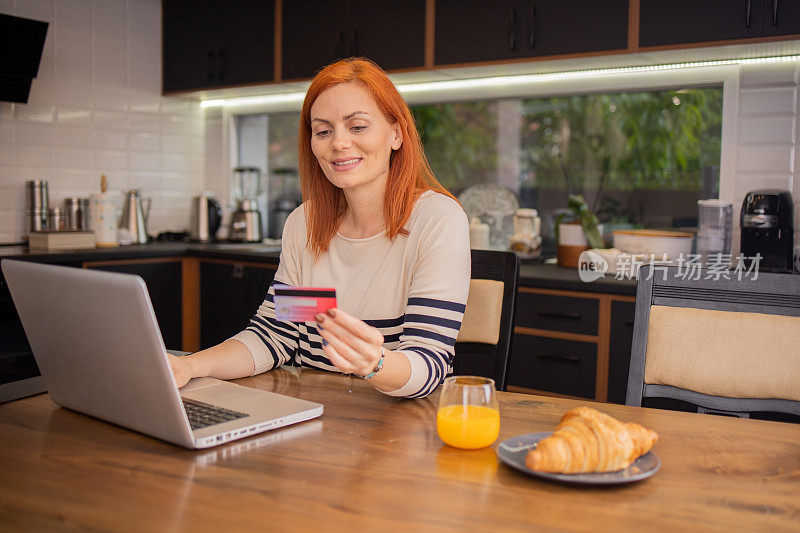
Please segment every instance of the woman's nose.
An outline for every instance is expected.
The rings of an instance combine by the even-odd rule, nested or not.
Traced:
[[[351,137],[344,131],[334,132],[333,148],[339,150],[348,148],[351,144]]]

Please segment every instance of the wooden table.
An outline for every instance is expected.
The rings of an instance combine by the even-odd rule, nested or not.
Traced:
[[[492,448],[468,452],[444,446],[435,433],[435,415],[438,393],[423,400],[399,400],[381,395],[357,378],[348,394],[346,377],[305,369],[280,369],[260,376],[239,380],[242,384],[324,403],[326,413],[318,419],[203,451],[186,450],[55,406],[46,394],[0,405],[0,530],[53,530],[70,529],[160,531],[188,530],[383,531],[517,531],[544,530],[601,531],[800,530],[800,425],[719,417],[501,392],[501,440],[523,433],[551,430],[565,411],[580,404],[592,405],[622,420],[638,422],[660,433],[655,450],[663,462],[659,473],[647,480],[627,486],[591,488],[544,482],[499,464]]]

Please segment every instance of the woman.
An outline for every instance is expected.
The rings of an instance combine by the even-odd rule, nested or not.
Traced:
[[[246,329],[217,346],[186,357],[170,359],[179,387],[193,377],[208,376],[231,379],[259,373],[287,363],[352,374],[366,378],[377,389],[392,396],[417,397],[428,396],[452,369],[453,348],[462,320],[469,287],[470,255],[467,217],[457,202],[437,181],[428,166],[410,110],[385,73],[368,59],[346,59],[330,65],[316,74],[306,94],[301,113],[298,141],[300,178],[304,203],[286,219],[275,285],[336,287],[338,308],[316,316],[316,322],[290,323],[275,320],[272,288]]]

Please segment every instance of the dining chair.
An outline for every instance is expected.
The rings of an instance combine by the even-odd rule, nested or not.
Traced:
[[[508,379],[508,364],[513,334],[516,295],[519,272],[519,260],[515,253],[508,252],[481,250],[472,250],[471,255],[472,264],[469,295],[461,328],[455,345],[454,374],[461,375],[477,375],[492,378],[498,390],[506,390]]]
[[[687,269],[646,265],[639,270],[633,340],[626,401],[627,405],[641,406],[644,398],[659,398],[687,402],[696,406],[698,412],[748,417],[755,412],[788,413],[792,421],[800,412],[800,275],[757,272],[741,277],[734,271],[727,271],[729,279],[718,277],[718,273],[704,270],[687,275]]]

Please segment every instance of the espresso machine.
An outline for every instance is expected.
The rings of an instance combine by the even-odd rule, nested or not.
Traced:
[[[230,241],[243,242],[260,242],[264,239],[263,218],[259,204],[263,202],[262,172],[258,167],[236,167],[234,171],[233,195],[236,201],[236,208],[231,217],[230,226],[228,237]]]
[[[778,272],[791,272],[793,267],[793,200],[789,191],[768,189],[749,192],[744,199],[740,217],[741,241],[741,253],[745,259],[751,261],[756,254],[760,254],[759,270]]]

